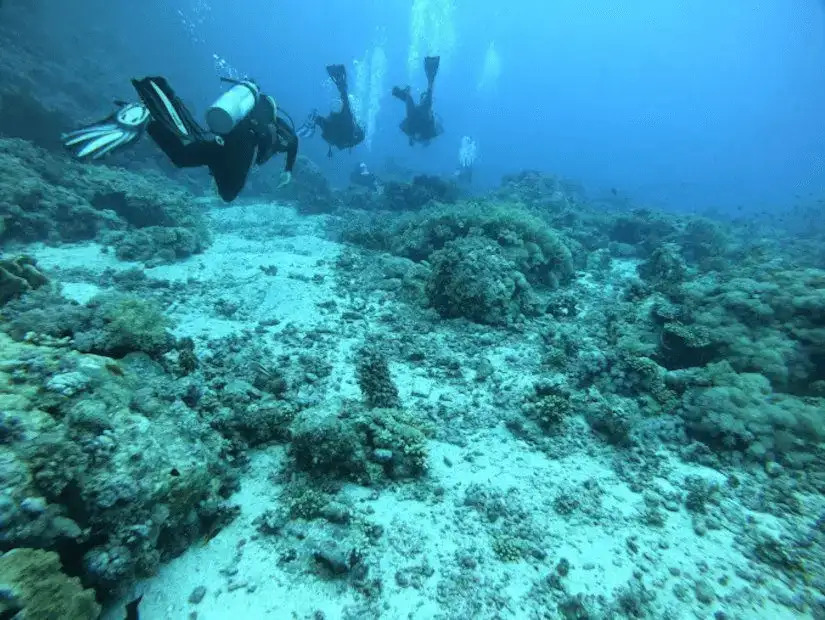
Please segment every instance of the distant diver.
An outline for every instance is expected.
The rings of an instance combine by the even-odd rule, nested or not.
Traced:
[[[459,151],[459,165],[453,175],[456,181],[465,185],[470,185],[472,182],[474,165],[478,157],[478,146],[476,140],[468,136],[463,136]]]
[[[307,120],[297,131],[297,135],[303,139],[313,136],[317,127],[321,127],[321,136],[329,145],[328,156],[332,157],[332,146],[340,150],[351,149],[361,143],[365,137],[364,129],[356,120],[349,101],[346,68],[342,65],[329,65],[326,69],[337,88],[341,99],[341,110],[337,112],[332,112],[327,116],[320,116],[317,110],[313,111]]]
[[[372,190],[378,190],[383,185],[376,175],[370,171],[365,163],[361,162],[350,174],[350,184]]]
[[[432,110],[433,98],[433,84],[439,68],[440,56],[425,57],[424,66],[428,82],[427,90],[421,94],[419,103],[416,105],[412,96],[410,85],[404,88],[394,87],[392,91],[393,96],[406,103],[406,115],[399,126],[403,133],[407,135],[411,146],[417,143],[428,145],[431,140],[443,133],[443,128],[440,122]]]
[[[298,149],[298,140],[292,120],[278,108],[274,98],[263,93],[254,81],[222,79],[235,85],[215,101],[206,114],[207,131],[199,125],[163,77],[148,77],[131,81],[140,98],[140,103],[114,102],[121,108],[104,119],[62,135],[63,144],[79,159],[97,159],[138,140],[145,130],[176,167],[181,168],[207,166],[214,179],[220,196],[226,202],[232,202],[242,190],[253,166],[265,163],[275,154],[286,153],[286,164],[277,187],[286,186],[291,180]]]

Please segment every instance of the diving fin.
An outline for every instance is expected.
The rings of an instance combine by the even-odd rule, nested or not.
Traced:
[[[148,77],[139,80],[133,79],[132,84],[154,120],[182,139],[195,140],[207,139],[205,130],[197,123],[188,110],[171,88],[164,77]]]
[[[150,118],[149,110],[142,103],[127,103],[119,101],[120,109],[102,120],[82,127],[74,131],[62,134],[61,139],[64,146],[71,151],[76,158],[83,159],[97,159],[137,140],[142,134]]]
[[[331,65],[327,66],[327,71],[330,77],[335,84],[342,96],[346,96],[348,86],[347,83],[347,79],[346,68],[342,65]]]
[[[425,58],[424,64],[426,76],[430,85],[432,84],[438,72],[440,63],[440,56],[429,56]]]

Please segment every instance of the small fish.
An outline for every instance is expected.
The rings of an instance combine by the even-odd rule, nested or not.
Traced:
[[[126,605],[126,615],[125,620],[139,620],[139,613],[138,606],[143,596],[141,595]]]

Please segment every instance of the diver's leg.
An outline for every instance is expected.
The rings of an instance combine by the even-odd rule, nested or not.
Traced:
[[[403,88],[397,87],[397,86],[392,89],[392,95],[396,98],[400,100],[405,102],[408,106],[412,103],[414,106],[414,102],[411,95],[411,89],[409,85]]]
[[[414,116],[416,109],[415,103],[411,95],[411,90],[409,86],[402,89],[398,87],[394,87],[392,93],[395,98],[405,102],[406,108],[406,115],[409,117]]]
[[[343,101],[348,99],[348,89],[346,69],[345,69],[344,65],[331,65],[326,67],[328,74],[335,84]]]
[[[198,140],[186,142],[176,133],[163,124],[153,120],[148,124],[147,133],[170,160],[173,165],[179,168],[186,168],[207,165],[220,147],[214,140]]]
[[[351,114],[350,103],[348,95],[348,86],[346,68],[342,65],[331,65],[327,67],[328,74],[335,84],[338,90],[342,106],[342,111]]]
[[[165,78],[159,77],[149,77],[138,80],[133,79],[132,84],[149,112],[154,122],[164,125],[170,132],[187,139],[198,140],[206,137],[206,133],[198,124],[189,111],[171,88]]]
[[[314,135],[316,127],[319,123],[318,122],[319,116],[317,110],[313,110],[304,122],[295,132],[298,138],[305,139],[312,137]]]
[[[440,56],[425,57],[425,71],[428,82],[427,90],[422,94],[421,101],[422,106],[428,108],[432,107],[432,98],[434,82],[436,75],[437,75],[440,63]]]
[[[224,144],[211,155],[208,165],[216,184],[219,195],[226,203],[234,200],[244,187],[249,173],[256,161],[258,153],[258,145],[256,140],[250,138],[251,134],[235,135],[226,136]]]

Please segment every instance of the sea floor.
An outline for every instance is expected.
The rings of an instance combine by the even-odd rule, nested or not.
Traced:
[[[726,498],[717,507],[719,528],[697,527],[696,519],[681,504],[665,505],[666,523],[654,528],[642,521],[653,488],[658,498],[678,494],[680,481],[692,473],[724,483],[723,473],[683,463],[662,447],[657,455],[666,474],[645,482],[645,490],[633,489],[615,471],[612,448],[593,447],[583,423],[573,425],[569,452],[550,454],[513,435],[495,415],[484,384],[441,385],[423,370],[395,364],[392,369],[403,402],[462,405],[469,410],[481,402],[487,412],[477,420],[470,413],[460,440],[432,440],[425,479],[377,490],[348,484],[339,494],[354,516],[383,532],[371,542],[370,578],[381,585],[367,593],[353,587],[348,579],[297,568],[289,561],[289,536],[263,534],[255,519],[280,504],[288,458],[285,446],[272,446],[253,453],[234,500],[242,510],[228,527],[164,565],[158,574],[138,584],[141,619],[197,620],[319,618],[602,618],[598,615],[561,615],[559,602],[578,600],[594,609],[606,609],[609,602],[627,599],[623,617],[635,617],[776,619],[806,617],[787,606],[794,593],[787,585],[746,556],[740,543],[743,522],[780,534],[784,524],[771,516],[754,513]],[[359,397],[349,353],[388,309],[381,291],[350,294],[336,273],[336,261],[344,247],[327,239],[321,219],[302,218],[280,205],[251,205],[214,210],[215,243],[204,253],[176,264],[145,269],[148,276],[178,283],[170,313],[178,336],[192,336],[199,348],[211,338],[244,331],[271,317],[305,330],[333,320],[318,305],[333,298],[341,308],[357,305],[364,320],[348,324],[331,350],[330,400]],[[84,303],[99,290],[100,275],[107,269],[124,270],[137,266],[117,260],[97,245],[38,246],[27,249],[43,268],[64,274],[63,294]],[[314,522],[291,525],[290,536],[306,539],[334,536],[335,531]],[[537,543],[511,556],[506,549],[517,533],[506,530],[517,526],[519,540],[534,539]],[[215,316],[215,303],[229,297],[240,306],[231,316]],[[107,612],[106,618],[119,619],[132,592]],[[560,510],[560,497],[573,495],[574,510]],[[505,382],[524,382],[518,364]],[[599,502],[575,501],[585,488]],[[277,277],[264,273],[267,266],[277,266]],[[632,583],[644,583],[644,591],[633,591]],[[258,231],[281,231],[266,237]]]

